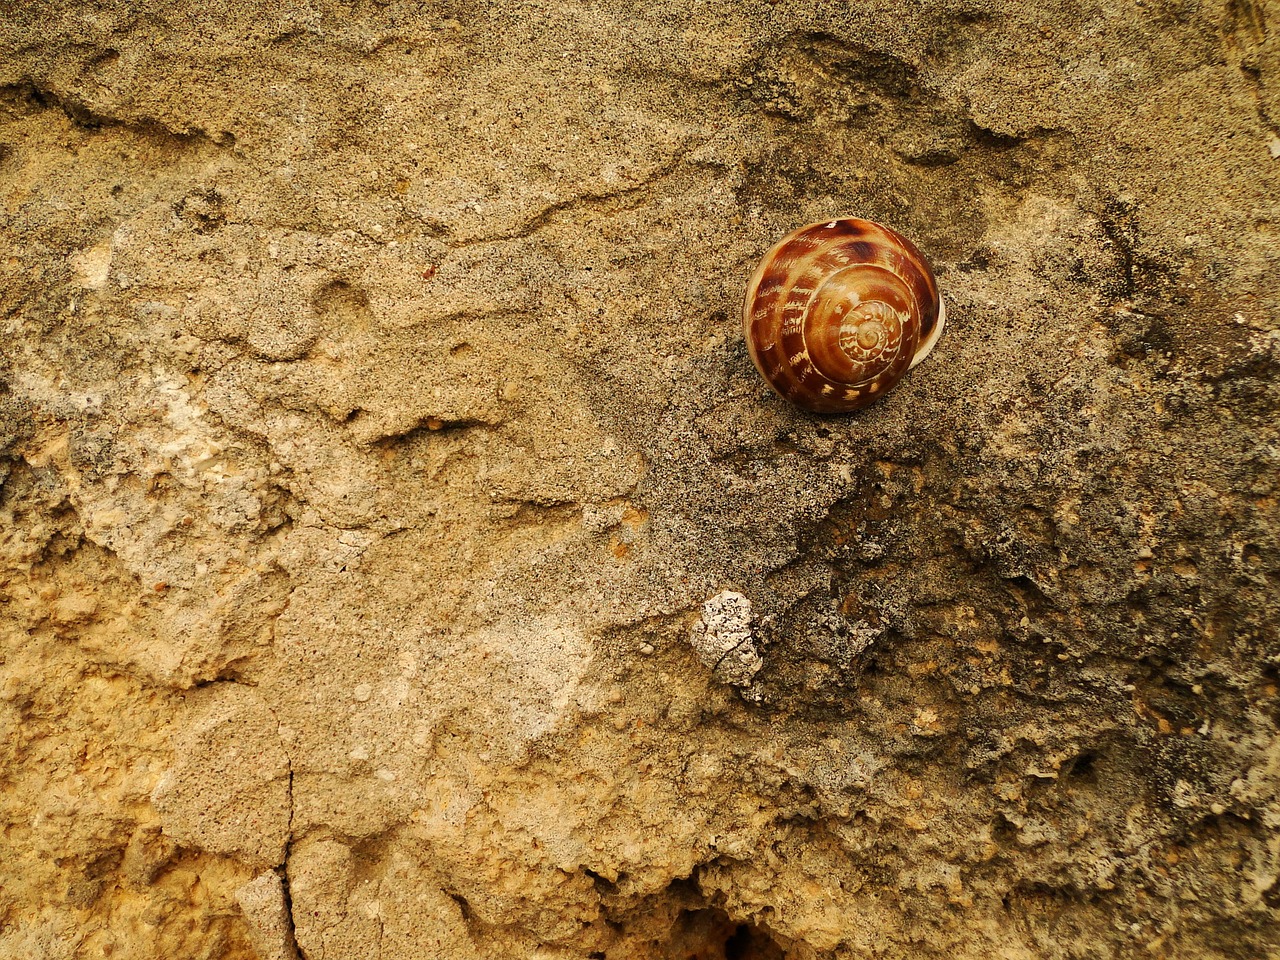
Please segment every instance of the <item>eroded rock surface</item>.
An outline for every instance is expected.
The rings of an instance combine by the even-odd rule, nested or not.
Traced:
[[[0,957],[558,958],[1261,957],[1280,951],[1280,645],[1277,369],[1280,365],[1280,15],[1270,3],[982,3],[432,4],[103,3],[10,3],[0,30]],[[787,408],[757,377],[739,336],[740,296],[757,257],[792,227],[845,213],[890,222],[933,258],[948,305],[948,331],[930,357],[880,403],[849,418],[818,419]],[[759,667],[722,677],[691,642],[710,598],[741,595]]]

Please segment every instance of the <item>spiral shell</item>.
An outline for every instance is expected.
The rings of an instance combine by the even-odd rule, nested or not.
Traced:
[[[770,386],[793,404],[819,414],[849,412],[872,404],[930,352],[942,333],[946,313],[931,269],[916,246],[891,228],[863,219],[845,218],[806,225],[782,238],[764,257],[748,285],[744,307],[744,331],[750,356]]]

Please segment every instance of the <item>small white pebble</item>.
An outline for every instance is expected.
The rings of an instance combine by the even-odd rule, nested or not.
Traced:
[[[743,595],[727,589],[704,602],[702,616],[694,627],[689,639],[692,647],[702,662],[713,670],[718,680],[736,686],[747,686],[763,665],[752,634],[752,603]]]

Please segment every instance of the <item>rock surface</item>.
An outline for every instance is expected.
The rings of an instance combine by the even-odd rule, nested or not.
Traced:
[[[56,2],[10,3],[0,23],[0,958],[304,958],[312,960],[443,958],[1255,958],[1280,952],[1280,390],[1280,13],[1271,1],[1033,2],[587,4]],[[847,213],[891,223],[933,258],[948,305],[947,335],[887,398],[853,417],[823,420],[786,408],[754,372],[738,333],[741,290],[759,254],[794,226]],[[707,600],[728,591],[746,599],[760,668],[722,681],[690,642]]]
[[[752,632],[752,603],[742,594],[726,590],[712,597],[703,605],[702,614],[694,627],[690,637],[691,646],[704,665],[711,668],[714,676],[723,682],[737,686],[748,686],[763,665]]]

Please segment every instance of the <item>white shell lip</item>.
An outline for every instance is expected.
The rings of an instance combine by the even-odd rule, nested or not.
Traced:
[[[942,335],[945,324],[946,312],[945,301],[939,296],[938,316],[936,325],[929,339],[917,348],[908,370],[912,369],[924,360],[933,349]]]

